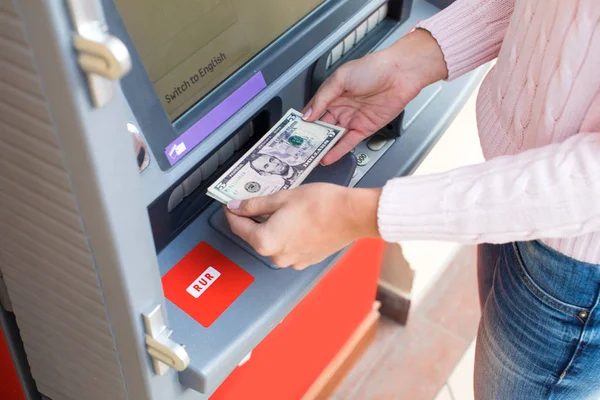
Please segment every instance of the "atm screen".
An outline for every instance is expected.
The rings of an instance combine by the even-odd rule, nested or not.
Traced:
[[[323,0],[115,0],[116,5],[164,108],[172,121],[176,119],[219,84],[287,30],[322,3]]]

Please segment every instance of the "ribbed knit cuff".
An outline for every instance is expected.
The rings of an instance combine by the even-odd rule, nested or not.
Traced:
[[[389,242],[397,242],[401,240],[418,239],[438,239],[448,237],[449,233],[446,222],[445,197],[449,183],[448,174],[431,174],[433,175],[413,176],[393,179],[387,182],[380,197],[378,209],[378,227],[383,239]]]
[[[448,82],[497,57],[508,26],[514,5],[512,0],[493,0],[485,1],[459,0],[432,17],[419,23],[416,27],[429,31],[438,43],[444,55],[448,71]]]

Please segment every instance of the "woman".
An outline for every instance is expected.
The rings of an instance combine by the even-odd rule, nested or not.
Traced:
[[[487,162],[439,174],[392,179],[382,189],[351,189],[325,184],[304,185],[296,190],[228,205],[227,216],[233,230],[262,254],[271,257],[276,264],[301,269],[319,261],[358,238],[380,236],[391,242],[412,239],[452,240],[471,244],[496,243],[479,246],[479,285],[483,311],[477,339],[475,374],[476,399],[600,399],[600,318],[598,304],[600,289],[600,2],[593,0],[459,0],[387,49],[344,65],[325,82],[305,109],[305,119],[312,121],[327,111],[321,120],[347,127],[348,133],[322,161],[329,165],[395,117],[425,86],[442,79],[453,79],[497,57],[497,62],[481,86],[477,106],[480,140]],[[267,223],[259,224],[246,217],[272,214]]]

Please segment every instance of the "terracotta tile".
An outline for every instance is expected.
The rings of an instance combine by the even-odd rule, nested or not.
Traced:
[[[412,314],[419,315],[443,327],[464,340],[471,342],[476,334],[479,321],[481,315],[479,307],[476,265],[476,247],[468,246],[461,250],[420,305]]]
[[[436,400],[454,400],[447,385],[446,384],[438,394],[435,399]]]
[[[389,400],[393,399],[428,400],[434,399],[437,394],[444,385],[448,377],[470,343],[454,335],[443,328],[423,318],[413,317],[405,330],[401,332],[382,360],[376,365],[355,394],[353,398],[363,400]]]
[[[374,341],[361,358],[349,373],[334,393],[334,399],[347,400],[351,400],[367,376],[385,355],[390,347],[398,342],[398,337],[405,328],[397,323],[382,316],[378,324],[377,333]]]
[[[465,400],[474,400],[473,377],[474,369],[475,347],[475,340],[466,351],[450,376],[447,384],[452,394],[456,399]]]
[[[407,327],[402,327],[384,318],[380,322],[376,339],[361,359],[334,393],[334,399],[343,400],[388,400],[392,399],[433,400],[443,387],[471,342],[476,332],[479,316],[476,280],[476,251],[473,246],[462,249],[418,307],[412,311]],[[454,382],[458,381],[458,372],[455,372]]]

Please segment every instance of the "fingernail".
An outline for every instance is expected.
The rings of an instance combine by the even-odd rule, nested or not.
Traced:
[[[227,207],[231,210],[236,210],[240,208],[241,202],[240,200],[233,200],[227,203]]]
[[[304,114],[302,117],[303,120],[305,120],[310,117],[310,116],[312,113],[312,108],[309,108]]]

